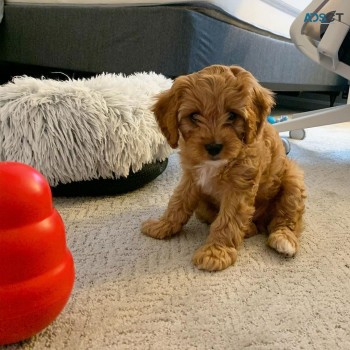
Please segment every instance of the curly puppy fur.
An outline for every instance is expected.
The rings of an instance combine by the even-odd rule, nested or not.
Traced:
[[[294,256],[298,249],[300,235],[303,228],[302,219],[304,211],[305,193],[303,173],[296,164],[286,157],[282,142],[278,134],[272,126],[265,121],[274,104],[274,100],[270,91],[262,87],[252,75],[241,67],[214,65],[195,73],[177,78],[171,89],[160,94],[153,108],[156,119],[163,133],[173,148],[179,147],[183,175],[169,202],[167,210],[159,220],[147,220],[142,226],[142,233],[158,239],[164,239],[180,232],[194,212],[199,219],[209,224],[210,228],[206,243],[194,253],[193,262],[198,268],[211,271],[222,270],[235,263],[237,256],[237,250],[244,238],[260,232],[268,232],[268,245],[283,255]]]

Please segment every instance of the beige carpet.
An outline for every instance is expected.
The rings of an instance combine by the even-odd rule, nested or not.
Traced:
[[[259,235],[245,241],[235,266],[217,274],[197,270],[191,263],[192,252],[206,239],[207,227],[192,218],[182,234],[168,241],[157,241],[140,234],[140,223],[150,216],[156,217],[163,211],[180,174],[177,156],[172,155],[166,172],[146,187],[133,193],[117,197],[92,199],[56,199],[55,204],[66,224],[68,244],[75,258],[76,270],[76,283],[69,303],[55,322],[44,331],[30,340],[17,345],[7,346],[7,350],[28,349],[97,349],[165,350],[186,349],[247,349],[252,350],[277,349],[350,349],[350,123],[308,130],[306,140],[293,142],[290,157],[296,159],[305,170],[309,197],[306,214],[306,229],[299,254],[293,259],[284,259],[265,245],[266,237]]]

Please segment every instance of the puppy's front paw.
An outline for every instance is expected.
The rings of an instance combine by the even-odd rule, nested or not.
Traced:
[[[274,249],[278,252],[286,256],[291,257],[295,255],[297,251],[298,247],[298,241],[294,234],[288,229],[280,229],[270,234],[270,235],[267,242],[270,247]]]
[[[180,231],[181,227],[177,231],[175,226],[164,220],[155,220],[151,219],[146,221],[142,224],[141,231],[142,233],[153,238],[160,239],[164,239],[173,235]]]
[[[200,269],[211,271],[217,271],[222,270],[235,263],[237,256],[237,250],[233,247],[229,247],[216,244],[206,244],[198,249],[195,253],[192,260],[195,265]]]

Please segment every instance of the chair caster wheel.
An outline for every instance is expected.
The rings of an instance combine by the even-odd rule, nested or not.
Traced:
[[[304,129],[298,129],[300,130],[295,130],[289,131],[289,138],[296,140],[301,140],[305,139],[306,135],[306,133]]]
[[[286,154],[290,154],[289,153],[291,149],[290,143],[287,139],[282,137],[281,139],[283,143],[283,145],[285,149]]]

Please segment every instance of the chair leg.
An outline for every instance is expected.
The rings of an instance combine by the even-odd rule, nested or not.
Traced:
[[[280,132],[310,128],[320,126],[340,123],[350,121],[350,104],[336,107],[332,107],[303,113],[294,114],[290,120],[284,122],[273,124],[277,131]]]

